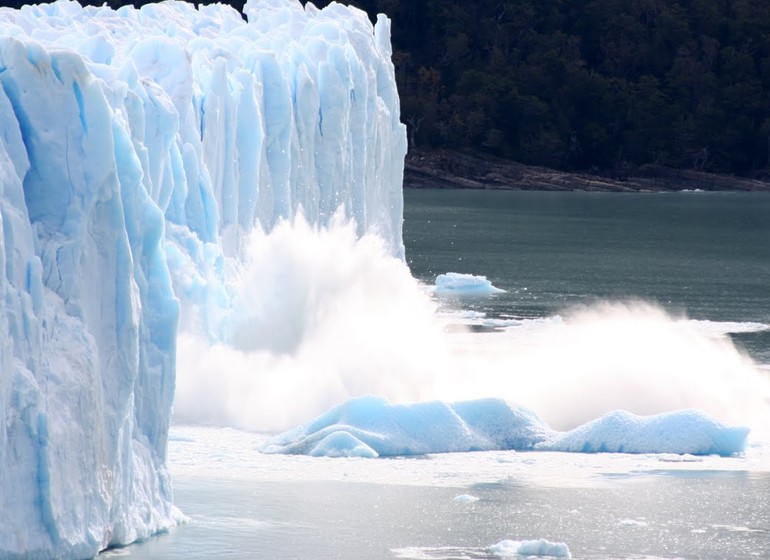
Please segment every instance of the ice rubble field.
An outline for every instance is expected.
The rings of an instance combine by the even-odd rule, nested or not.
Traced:
[[[226,5],[196,8],[180,1],[134,8],[86,8],[68,0],[0,12],[0,299],[0,420],[0,556],[4,558],[88,558],[108,546],[130,543],[172,526],[181,518],[173,506],[167,463],[167,444],[175,384],[177,330],[193,327],[210,342],[227,341],[227,317],[234,304],[226,280],[229,268],[243,261],[252,230],[271,231],[284,220],[305,219],[310,230],[350,219],[356,235],[375,234],[393,257],[403,258],[401,188],[406,136],[399,114],[387,17],[372,25],[362,12],[335,4],[322,10],[290,0],[248,0],[245,9],[248,22]],[[617,412],[568,432],[555,432],[531,412],[499,400],[395,405],[369,397],[350,401],[265,444],[273,452],[368,456],[482,449],[542,449],[733,454],[745,447],[747,429],[729,427],[691,411],[644,419]],[[495,291],[477,278],[447,274],[436,287],[449,291]],[[538,542],[500,547],[551,546]]]

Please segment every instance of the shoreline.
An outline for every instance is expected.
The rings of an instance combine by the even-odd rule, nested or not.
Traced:
[[[403,187],[411,189],[427,188],[448,189],[568,191],[611,192],[640,192],[719,191],[770,192],[770,182],[761,180],[689,170],[677,169],[654,165],[645,165],[623,176],[615,175],[599,175],[577,172],[570,172],[528,165],[484,155],[441,149],[432,151],[410,150],[405,159]]]

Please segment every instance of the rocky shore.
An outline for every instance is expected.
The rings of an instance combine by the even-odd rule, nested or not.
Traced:
[[[406,156],[404,183],[404,188],[444,188],[575,191],[622,192],[658,192],[692,190],[715,191],[762,191],[770,193],[770,178],[756,179],[715,174],[691,170],[674,169],[655,165],[649,165],[620,173],[593,174],[568,172],[522,164],[498,158],[447,150],[423,151],[413,150]]]

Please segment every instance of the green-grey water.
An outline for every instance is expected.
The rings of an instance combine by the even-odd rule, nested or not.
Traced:
[[[674,314],[684,314],[693,319],[729,322],[770,324],[770,196],[762,193],[698,193],[618,194],[575,192],[560,193],[515,191],[406,190],[404,234],[408,263],[415,277],[431,284],[437,275],[449,271],[485,275],[506,294],[464,301],[462,305],[486,312],[489,316],[538,317],[558,314],[570,306],[593,303],[599,300],[641,300],[658,304]],[[734,339],[761,363],[770,364],[770,331],[733,334]]]
[[[396,558],[450,560],[499,559],[486,548],[504,538],[546,538],[568,542],[574,558],[594,560],[766,558],[769,553],[767,492],[770,488],[770,477],[763,475],[673,472],[629,475],[627,480],[585,488],[555,488],[524,484],[514,479],[462,489],[431,486],[412,486],[324,481],[270,483],[218,480],[180,481],[178,495],[191,521],[165,535],[108,555],[150,560],[225,558],[236,560],[384,560]],[[467,505],[454,499],[461,492],[471,492],[477,500]]]

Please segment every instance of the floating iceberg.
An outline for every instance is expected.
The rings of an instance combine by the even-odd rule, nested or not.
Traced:
[[[200,7],[176,1],[134,8],[82,7],[74,1],[60,0],[53,4],[0,10],[0,346],[0,558],[90,557],[109,545],[129,543],[170,526],[178,519],[164,462],[175,380],[175,350],[178,319],[201,321],[201,329],[216,336],[218,307],[229,306],[222,281],[225,258],[240,259],[245,239],[254,227],[269,232],[276,223],[302,214],[311,225],[325,226],[340,206],[361,233],[378,233],[394,256],[403,256],[401,178],[407,138],[399,114],[387,19],[381,16],[374,27],[362,11],[334,4],[323,10],[291,0],[248,0],[245,10],[249,23],[225,4]]]
[[[679,411],[644,417],[618,410],[567,432],[553,430],[531,410],[497,399],[485,399],[452,403],[437,401],[405,405],[391,404],[379,397],[361,397],[347,401],[308,423],[269,439],[262,448],[262,452],[334,457],[354,456],[359,457],[395,456],[434,453],[492,450],[540,450],[572,452],[663,453],[730,456],[745,451],[749,428],[729,426],[712,419],[695,410]]]
[[[479,501],[479,498],[475,496],[467,494],[462,494],[462,495],[455,496],[454,501],[458,503],[467,503],[465,504],[473,503]]]
[[[361,456],[365,457],[415,455],[431,453],[476,451],[500,449],[534,449],[536,444],[546,440],[550,430],[534,412],[522,407],[515,407],[500,399],[488,399],[455,403],[436,401],[405,405],[391,404],[382,397],[366,396],[352,399],[332,409],[309,423],[274,437],[267,441],[262,451],[269,453],[285,453],[321,456]],[[338,440],[344,445],[338,447],[334,445]]]
[[[533,539],[520,541],[510,540],[503,540],[494,545],[484,548],[436,547],[409,547],[391,550],[397,558],[410,559],[434,559],[445,560],[457,558],[496,558],[531,559],[535,558],[550,559],[568,559],[572,557],[567,545],[563,543],[557,543],[542,539]]]
[[[740,453],[745,450],[749,429],[745,427],[729,426],[712,419],[698,410],[682,410],[651,416],[639,416],[623,411],[614,411],[567,432],[559,433],[541,444],[538,448],[562,451],[591,453],[598,452],[625,453],[666,453],[700,455],[717,455],[728,456]]]
[[[441,295],[486,295],[505,292],[505,291],[496,287],[483,275],[476,275],[452,272],[437,275],[435,282],[434,293]]]

